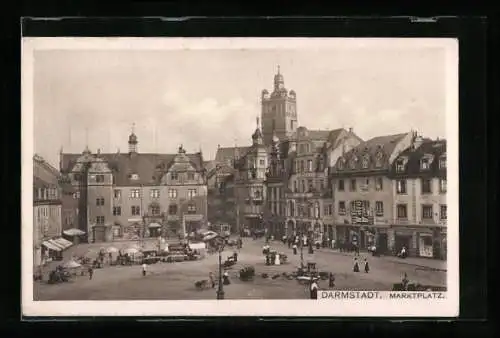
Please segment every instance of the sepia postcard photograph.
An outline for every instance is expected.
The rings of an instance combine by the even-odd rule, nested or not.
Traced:
[[[24,316],[198,316],[457,317],[459,307],[458,100],[458,43],[456,39],[378,38],[61,38],[24,38],[22,42],[22,308]]]

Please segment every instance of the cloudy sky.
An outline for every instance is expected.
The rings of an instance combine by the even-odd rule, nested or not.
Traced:
[[[366,139],[379,135],[404,132],[414,129],[429,137],[445,137],[446,83],[446,50],[438,46],[403,48],[396,43],[379,46],[373,44],[345,47],[341,44],[327,49],[316,48],[260,49],[188,49],[149,50],[129,48],[108,50],[100,49],[34,50],[33,79],[34,151],[56,166],[61,145],[65,152],[81,152],[87,143],[93,152],[100,148],[102,152],[127,151],[127,139],[133,123],[139,140],[139,152],[175,152],[181,143],[189,151],[197,151],[201,146],[206,158],[213,158],[218,144],[226,146],[249,144],[260,112],[260,93],[263,88],[272,89],[274,75],[279,64],[285,80],[285,88],[296,90],[299,125],[314,129],[352,128],[361,138]]]

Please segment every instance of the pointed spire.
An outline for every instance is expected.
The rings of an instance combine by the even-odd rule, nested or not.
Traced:
[[[260,129],[260,122],[259,124],[260,120],[258,116],[256,118],[256,129]]]
[[[135,122],[133,122],[131,128],[131,134],[134,134],[135,132]]]
[[[88,127],[86,127],[85,130],[85,141],[86,149],[88,149]]]
[[[277,68],[277,74],[280,75],[280,66],[278,63]]]

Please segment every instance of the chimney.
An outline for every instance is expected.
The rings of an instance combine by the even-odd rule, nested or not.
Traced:
[[[413,143],[414,149],[415,149],[419,148],[422,144],[423,143],[423,139],[422,136],[421,136],[416,133],[415,132],[415,137]]]
[[[349,129],[349,133],[353,133],[353,129],[351,126]]]
[[[218,144],[217,148],[220,149],[220,144]]]

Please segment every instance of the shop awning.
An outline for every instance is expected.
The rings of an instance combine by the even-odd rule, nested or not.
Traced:
[[[64,234],[68,236],[77,236],[84,235],[85,233],[85,232],[79,229],[73,228],[71,229],[70,229],[63,231]]]
[[[147,226],[150,228],[161,228],[161,225],[157,223],[151,223]]]
[[[60,243],[53,239],[51,239],[47,241],[53,245],[53,246],[57,247],[61,251],[65,249],[65,246],[61,243]]]
[[[73,245],[73,243],[72,242],[67,240],[63,238],[59,238],[52,240],[54,241],[58,244],[59,244],[64,248],[62,249],[66,249]]]
[[[61,251],[63,250],[59,247],[53,244],[49,241],[44,241],[42,244],[42,245],[51,250],[56,251]]]

